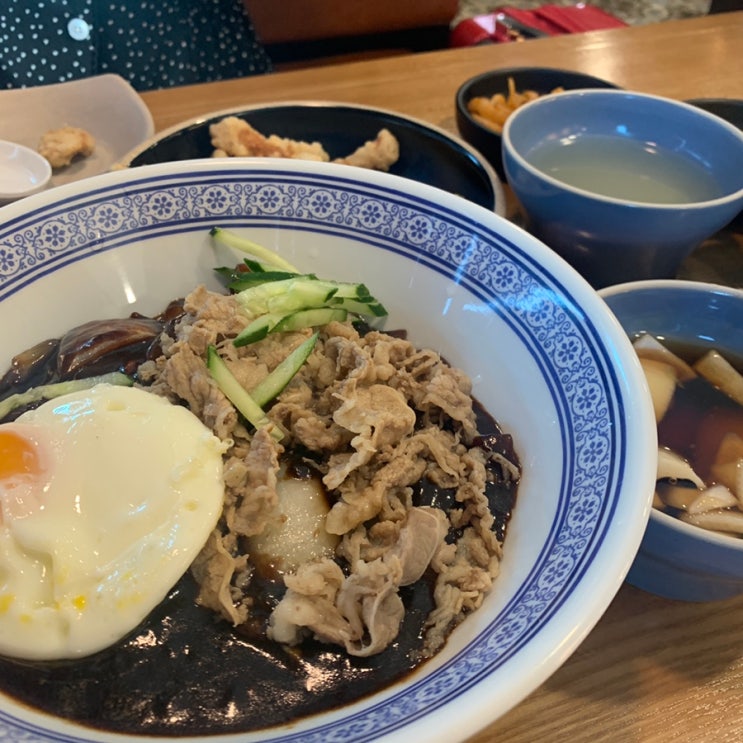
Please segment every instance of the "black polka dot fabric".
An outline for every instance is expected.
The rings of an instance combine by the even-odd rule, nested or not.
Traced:
[[[142,0],[114,2],[106,0],[7,0],[0,4],[0,88],[12,88],[51,84],[109,72],[117,73],[129,81],[136,90],[144,90],[265,73],[271,70],[270,60],[258,41],[240,0]]]

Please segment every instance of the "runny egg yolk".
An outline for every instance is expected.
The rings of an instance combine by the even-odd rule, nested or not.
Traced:
[[[11,479],[19,475],[34,475],[40,473],[40,462],[34,443],[20,435],[15,430],[0,430],[0,479],[4,480]]]
[[[0,526],[9,518],[24,518],[40,508],[47,478],[48,457],[41,449],[39,439],[26,427],[13,422],[0,426]]]

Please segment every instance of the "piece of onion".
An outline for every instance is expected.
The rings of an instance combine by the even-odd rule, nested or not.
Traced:
[[[694,369],[712,384],[738,403],[743,405],[743,376],[717,351],[711,350],[694,364]]]
[[[692,487],[667,483],[663,482],[659,482],[657,491],[664,507],[667,506],[679,510],[688,510],[691,505],[699,496],[703,491],[696,487]]]
[[[727,487],[734,493],[739,502],[743,504],[743,459],[738,461],[722,465],[715,466],[711,469],[711,473],[714,480]]]
[[[699,514],[716,510],[730,508],[738,505],[738,500],[734,494],[726,487],[720,484],[716,484],[698,494],[689,504],[686,510],[688,514]]]
[[[661,508],[667,506],[693,514],[733,507],[738,505],[738,499],[728,488],[720,484],[716,484],[706,489],[701,490],[695,487],[663,483],[658,483],[658,488],[656,492],[661,502]]]
[[[729,432],[723,438],[718,448],[716,457],[710,471],[712,477],[715,481],[724,485],[734,493],[740,503],[743,504],[743,438],[734,432]]]
[[[652,335],[647,334],[643,334],[633,342],[633,346],[638,356],[642,359],[651,359],[671,365],[675,368],[677,378],[681,381],[686,381],[695,378],[697,375],[690,365],[666,347]]]
[[[649,358],[639,358],[649,386],[656,422],[660,422],[667,411],[673,397],[677,384],[677,375],[675,367],[662,361]]]
[[[743,437],[731,430],[724,436],[719,444],[715,461],[717,463],[728,463],[737,461],[743,457]]]
[[[705,488],[705,484],[686,460],[677,454],[661,446],[658,451],[657,480],[668,479],[679,481],[688,480],[701,490]]]
[[[739,511],[729,510],[722,509],[695,514],[686,513],[682,513],[679,518],[685,522],[709,530],[728,534],[743,535],[743,513]]]

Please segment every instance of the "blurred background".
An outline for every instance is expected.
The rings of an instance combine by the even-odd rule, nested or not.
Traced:
[[[277,14],[274,0],[243,0],[258,35],[278,69],[311,64],[387,55],[399,52],[422,51],[449,47],[451,29],[466,19],[493,12],[504,4],[486,0],[426,0],[414,3],[397,0],[347,0],[343,4],[330,0],[282,0],[282,13]],[[743,7],[743,0],[652,0],[648,2],[633,0],[596,0],[591,4],[602,9],[628,24],[643,24],[702,15],[715,10],[730,10]],[[530,10],[545,4],[537,0],[513,0],[508,7]],[[577,4],[568,0],[558,0],[551,5],[572,6]]]
[[[707,13],[710,8],[710,0],[672,0],[645,2],[634,0],[596,0],[590,4],[601,8],[629,24],[637,24],[655,22],[671,19],[697,16]],[[455,23],[463,19],[492,11],[495,3],[484,0],[460,0],[454,21]],[[512,7],[526,9],[533,9],[545,3],[532,0],[517,0],[508,4]],[[565,0],[557,0],[553,5],[568,6],[576,4]]]

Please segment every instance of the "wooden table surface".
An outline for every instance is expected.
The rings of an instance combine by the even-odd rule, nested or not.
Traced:
[[[594,743],[598,741],[656,743],[671,741],[716,743],[743,741],[743,597],[709,604],[691,604],[661,599],[624,584],[600,622],[569,660],[545,683],[511,711],[471,739],[470,743],[501,741],[509,743]],[[225,108],[279,100],[333,100],[377,106],[412,115],[455,132],[454,97],[458,87],[466,78],[495,67],[537,65],[584,71],[612,81],[625,88],[677,98],[724,97],[743,99],[743,12],[631,28],[366,61],[153,92],[142,94],[159,130],[195,116]],[[733,261],[743,266],[743,252],[733,245]]]

